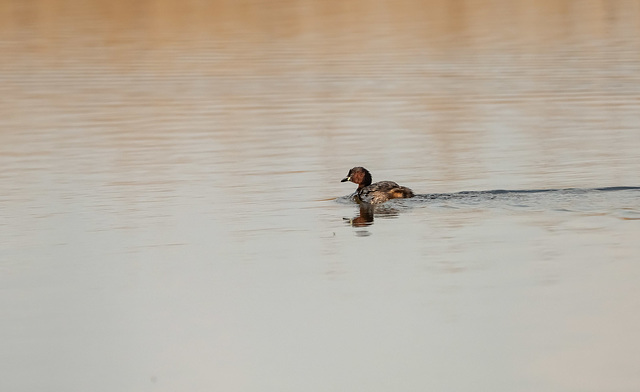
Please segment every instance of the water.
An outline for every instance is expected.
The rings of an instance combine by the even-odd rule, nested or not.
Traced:
[[[221,390],[229,391],[428,390],[630,391],[640,389],[640,323],[637,281],[640,277],[640,102],[639,5],[630,1],[448,2],[310,2],[248,3],[169,1],[146,4],[96,1],[0,1],[0,331],[0,390],[130,391]],[[375,180],[392,180],[413,189],[419,196],[365,209],[347,199],[356,186],[339,181],[356,164],[369,168]]]

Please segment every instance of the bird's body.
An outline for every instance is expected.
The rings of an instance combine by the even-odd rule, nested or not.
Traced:
[[[414,196],[413,191],[407,187],[401,186],[392,181],[383,181],[372,183],[371,175],[368,170],[362,167],[353,167],[341,182],[350,181],[356,183],[358,187],[354,196],[363,202],[371,204],[379,204],[395,198],[410,198]]]

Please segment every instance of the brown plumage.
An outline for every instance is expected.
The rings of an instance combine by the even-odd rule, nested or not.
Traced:
[[[406,187],[401,186],[394,182],[390,181],[385,181],[377,182],[372,184],[372,178],[370,172],[366,169],[362,167],[354,167],[349,172],[345,178],[340,181],[343,182],[350,181],[359,185],[354,196],[366,203],[375,204],[382,203],[388,200],[396,198],[410,198],[414,196],[413,191]]]

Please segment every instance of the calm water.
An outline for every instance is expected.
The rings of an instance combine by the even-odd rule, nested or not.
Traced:
[[[275,3],[211,1],[0,1],[0,391],[636,391],[640,389],[640,5],[635,1],[283,1]],[[395,180],[420,194],[413,200],[395,200],[370,210],[348,200],[356,185],[338,182],[356,164],[369,168],[375,180]]]

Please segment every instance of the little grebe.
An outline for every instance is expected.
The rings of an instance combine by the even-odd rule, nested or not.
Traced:
[[[349,171],[347,175],[341,182],[350,181],[359,185],[354,196],[365,203],[375,204],[382,203],[391,199],[398,198],[410,198],[414,196],[413,191],[406,187],[400,186],[396,183],[391,181],[383,181],[372,184],[372,178],[370,172],[366,169],[362,167],[354,167]]]

